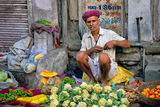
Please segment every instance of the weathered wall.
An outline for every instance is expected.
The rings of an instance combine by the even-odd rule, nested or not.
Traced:
[[[142,42],[143,41],[152,41],[152,28],[151,24],[152,26],[151,17],[151,8],[150,10],[151,6],[151,2],[150,1],[152,0],[128,0],[128,39],[132,41],[138,41],[138,36],[137,29],[136,18],[139,17],[143,17],[143,18],[140,22],[140,27],[141,31],[140,33]]]
[[[160,41],[160,29],[159,31],[160,25],[160,10],[159,12],[160,8],[160,1],[158,0],[153,0],[151,1],[152,5],[152,9],[151,7],[152,11],[152,20],[153,24],[152,22],[153,35],[153,39],[156,41]]]
[[[33,6],[32,5],[33,9],[33,17],[34,21],[41,19],[44,19],[52,22],[57,24],[58,22],[58,14],[57,10],[58,12],[57,4],[57,0],[32,0]]]
[[[78,0],[62,0],[62,13],[63,11],[62,18],[62,23],[63,23],[61,27],[62,29],[62,37],[63,37],[62,39],[63,43],[62,45],[67,48],[69,53],[68,52],[69,56],[69,64],[73,65],[77,65],[76,61],[75,57],[76,59],[76,53],[79,51],[81,43],[81,39],[79,34],[79,30],[78,23],[79,25],[78,16]]]

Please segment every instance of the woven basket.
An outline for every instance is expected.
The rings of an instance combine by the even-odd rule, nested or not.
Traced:
[[[143,102],[148,105],[152,106],[156,106],[159,105],[160,107],[160,98],[151,98],[146,96],[140,93],[144,90],[142,89],[148,88],[152,89],[156,87],[158,85],[160,85],[160,81],[152,81],[154,82],[149,82],[145,83],[138,88],[139,101]]]

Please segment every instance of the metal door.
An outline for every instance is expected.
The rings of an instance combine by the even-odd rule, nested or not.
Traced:
[[[0,0],[0,52],[5,53],[9,51],[9,47],[12,46],[17,39],[26,35],[29,33],[28,15],[28,11],[27,0]]]

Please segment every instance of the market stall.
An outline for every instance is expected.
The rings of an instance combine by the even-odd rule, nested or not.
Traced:
[[[94,83],[90,82],[87,76],[83,72],[83,77],[79,76],[80,74],[77,75],[73,74],[79,69],[72,69],[74,73],[68,71],[60,74],[56,71],[49,71],[45,65],[44,69],[40,73],[36,71],[37,62],[46,55],[38,50],[33,51],[29,54],[18,46],[22,45],[15,45],[21,43],[25,43],[24,47],[26,47],[25,50],[29,49],[31,41],[31,36],[25,39],[21,39],[20,43],[15,43],[14,47],[9,55],[12,56],[10,61],[16,61],[13,63],[8,63],[9,67],[20,68],[24,71],[20,71],[27,74],[34,73],[35,70],[37,74],[34,79],[35,79],[38,74],[38,79],[35,86],[39,89],[31,89],[23,85],[18,83],[12,74],[12,72],[7,71],[3,69],[0,70],[0,105],[7,105],[35,107],[45,106],[46,107],[78,107],[129,107],[136,103],[140,105],[144,103],[150,106],[154,106],[160,104],[160,81],[148,83],[142,81],[134,78],[134,74],[127,70],[122,67],[118,66],[119,72],[118,74],[108,81],[106,86],[102,86],[101,83]],[[54,32],[58,32],[54,25],[47,21],[43,20],[39,20],[33,28],[33,32],[36,30],[40,32],[48,30],[47,31],[55,36]],[[59,46],[57,38],[54,38],[55,47],[58,48]],[[37,44],[36,46],[40,48],[43,47]],[[30,83],[34,84],[33,83],[32,79]],[[50,61],[46,63],[51,63]],[[17,78],[22,78],[21,76]],[[41,64],[46,65],[44,63]],[[35,52],[39,51],[38,53]],[[36,49],[38,48],[33,48]],[[18,64],[17,62],[18,59]]]
[[[27,87],[21,86],[10,86],[6,87],[0,91],[0,104],[3,105],[16,105],[34,107],[46,106],[55,107],[65,107],[69,106],[74,107],[83,107],[81,106],[88,107],[100,107],[104,106],[111,107],[129,107],[133,105],[131,104],[137,103],[142,104],[140,103],[144,103],[151,106],[154,106],[160,103],[160,83],[159,81],[147,83],[139,80],[135,80],[126,85],[122,85],[116,84],[115,85],[113,81],[111,81],[111,85],[103,86],[99,83],[96,84],[91,82],[84,82],[86,81],[81,82],[77,81],[73,78],[70,77],[65,74],[59,75],[55,72],[52,72],[45,70],[40,73],[43,78],[42,78],[37,85],[38,85],[39,89],[27,89]],[[2,84],[10,82],[12,83],[15,80],[10,79],[10,76],[7,72],[3,71],[0,72],[1,81],[0,83]],[[12,81],[7,80],[9,79]]]

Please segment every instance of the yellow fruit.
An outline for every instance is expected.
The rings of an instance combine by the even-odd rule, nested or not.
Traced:
[[[36,61],[45,55],[43,54],[39,54],[34,57],[34,61]]]
[[[49,77],[47,78],[53,77],[57,75],[57,72],[53,72],[45,70],[41,72],[40,75],[44,77]]]

